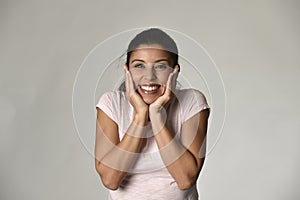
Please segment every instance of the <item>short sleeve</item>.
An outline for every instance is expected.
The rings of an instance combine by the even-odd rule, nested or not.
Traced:
[[[113,97],[113,93],[111,92],[105,92],[100,98],[97,104],[96,103],[96,107],[100,108],[100,109],[114,121],[117,122],[117,116],[116,112],[114,108],[115,107],[113,102],[114,98]]]
[[[203,93],[197,90],[193,89],[188,89],[185,94],[181,104],[182,108],[182,120],[183,122],[187,120],[196,114],[200,112],[205,109],[208,109],[210,113],[211,109],[207,102],[206,98]]]

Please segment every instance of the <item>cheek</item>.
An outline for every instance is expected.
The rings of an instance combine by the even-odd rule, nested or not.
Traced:
[[[131,73],[132,79],[135,85],[137,85],[140,81],[141,77],[136,73]]]
[[[160,73],[162,74],[158,74],[157,77],[160,81],[162,83],[166,84],[169,76],[171,74],[169,73]]]

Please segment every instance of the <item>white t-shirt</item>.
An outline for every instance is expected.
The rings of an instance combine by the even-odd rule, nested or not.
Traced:
[[[198,194],[196,184],[187,190],[180,190],[175,181],[164,165],[159,153],[159,151],[152,133],[151,122],[146,125],[147,142],[143,148],[135,164],[126,177],[118,189],[114,191],[110,190],[109,200],[162,200],[166,199],[179,200],[198,200]],[[165,122],[169,130],[173,131],[176,135],[175,138],[179,141],[182,124],[187,120],[204,109],[210,109],[205,98],[204,94],[197,90],[193,89],[184,89],[182,90],[176,90],[174,93],[176,98],[173,97],[165,110],[168,117]],[[111,92],[108,92],[102,95],[96,107],[100,108],[104,112],[118,125],[120,141],[122,139],[133,119],[134,115],[134,109],[128,100],[124,91],[115,91]]]

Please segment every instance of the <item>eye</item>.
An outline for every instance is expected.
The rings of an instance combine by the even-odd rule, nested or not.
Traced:
[[[142,64],[138,64],[134,65],[134,68],[142,68],[146,67]]]
[[[154,67],[155,69],[160,70],[167,69],[168,66],[164,64],[156,64]]]

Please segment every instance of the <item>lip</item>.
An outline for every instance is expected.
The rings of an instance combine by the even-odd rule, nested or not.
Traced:
[[[142,93],[147,94],[154,94],[158,92],[161,87],[161,85],[159,84],[141,84],[140,86],[139,84],[139,89]]]

